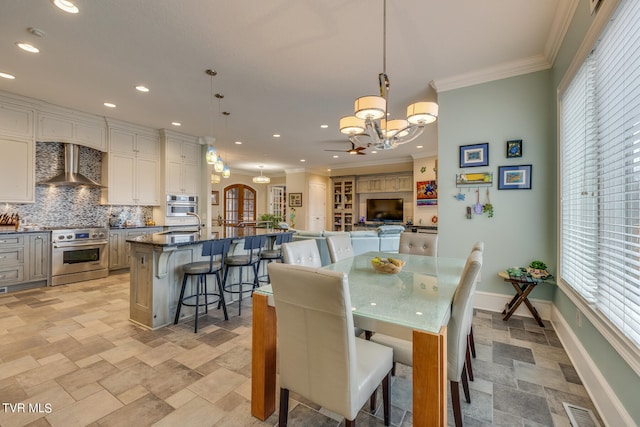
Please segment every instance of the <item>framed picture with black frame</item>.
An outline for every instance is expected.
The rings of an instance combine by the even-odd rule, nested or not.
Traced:
[[[519,165],[517,166],[498,166],[498,190],[507,190],[532,189],[532,165]]]
[[[290,193],[289,196],[289,206],[292,207],[301,207],[302,205],[302,193]]]
[[[460,146],[460,168],[470,167],[487,166],[489,165],[489,143],[481,143],[479,144],[466,145]]]
[[[506,157],[509,158],[517,158],[522,157],[522,140],[510,140],[506,142]]]

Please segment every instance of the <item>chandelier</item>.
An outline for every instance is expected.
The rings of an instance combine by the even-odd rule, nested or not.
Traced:
[[[418,102],[407,106],[407,119],[389,119],[388,106],[390,84],[386,71],[386,0],[383,0],[383,72],[378,75],[380,96],[363,96],[355,100],[354,115],[342,117],[339,125],[341,133],[348,135],[349,139],[353,144],[363,147],[372,147],[378,150],[384,150],[393,149],[418,137],[424,131],[424,126],[435,121],[438,115],[438,105],[434,102]]]
[[[253,183],[261,184],[265,184],[270,183],[270,177],[262,175],[262,168],[265,167],[261,165],[260,167],[259,165],[260,171],[260,175],[258,176],[254,176],[252,179]]]

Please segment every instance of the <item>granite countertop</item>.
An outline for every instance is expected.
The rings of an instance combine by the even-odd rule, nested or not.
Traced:
[[[147,228],[164,228],[164,226],[158,225],[149,225],[151,226],[145,225],[123,225],[121,226],[109,226],[109,229],[128,229]]]
[[[19,231],[13,230],[0,230],[0,234],[20,234],[41,233],[50,233],[51,231],[52,230],[36,229],[32,229],[28,230],[17,230]]]
[[[168,231],[127,239],[128,242],[137,243],[163,247],[172,247],[193,245],[209,241],[218,240],[224,238],[236,238],[240,239],[247,236],[260,235],[274,235],[278,233],[285,232],[285,230],[260,228],[252,227],[223,227],[221,232],[214,232],[204,236],[204,231],[199,232],[181,231]]]

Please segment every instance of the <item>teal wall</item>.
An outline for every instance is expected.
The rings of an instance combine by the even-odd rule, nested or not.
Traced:
[[[556,173],[555,136],[551,123],[554,119],[551,109],[554,99],[551,93],[551,71],[544,71],[440,93],[437,98],[440,107],[438,128],[439,254],[443,256],[466,257],[473,243],[479,240],[485,241],[485,254],[479,291],[513,295],[513,288],[497,276],[498,272],[512,266],[525,266],[537,259],[545,261],[552,272],[555,272],[556,236],[555,177]],[[477,202],[476,187],[456,188],[456,173],[494,172],[494,184],[489,188],[490,200],[494,207],[494,218],[489,218],[485,215],[473,215],[471,220],[466,219],[466,207]],[[532,190],[498,190],[498,166],[532,164]],[[489,142],[489,167],[459,168],[459,145]],[[506,159],[506,140],[523,139],[523,157]],[[554,289],[551,285],[539,285],[532,294],[532,298],[552,300]],[[480,188],[480,202],[485,204],[487,188]],[[454,197],[459,191],[466,196],[464,201],[458,201]]]
[[[581,326],[577,326],[576,319],[577,307],[562,290],[558,289],[555,293],[553,303],[567,322],[573,332],[594,361],[614,392],[634,421],[636,425],[640,425],[640,405],[638,405],[640,388],[640,377],[620,356],[608,342],[590,322],[583,315]],[[593,19],[589,12],[589,1],[581,0],[560,50],[552,72],[553,95],[555,98],[557,89],[589,28]],[[554,135],[557,127],[555,119],[552,124]],[[554,101],[553,109],[555,114],[556,106]]]
[[[589,28],[593,19],[589,11],[589,0],[581,0],[564,40],[553,68],[549,70],[439,93],[440,112],[438,121],[439,251],[442,256],[466,256],[472,244],[479,239],[485,242],[485,258],[479,291],[512,295],[512,289],[496,276],[497,272],[511,266],[522,266],[534,259],[543,259],[549,266],[552,272],[556,274],[557,244],[557,89]],[[543,285],[534,290],[533,298],[551,300],[595,363],[636,424],[640,425],[640,407],[637,403],[640,386],[640,378],[590,322],[583,315],[581,326],[576,323],[576,305],[556,286]],[[488,218],[484,215],[474,215],[472,220],[465,219],[466,208],[476,202],[475,188],[456,188],[455,179],[460,172],[494,172],[494,184],[490,189],[490,198],[495,210],[494,218]],[[533,190],[497,190],[497,166],[533,164]],[[459,169],[459,145],[489,142],[489,167]],[[511,139],[523,139],[523,158],[505,159],[505,142]],[[460,191],[466,196],[466,201],[457,201],[453,196]],[[480,202],[486,201],[485,188],[480,188]]]

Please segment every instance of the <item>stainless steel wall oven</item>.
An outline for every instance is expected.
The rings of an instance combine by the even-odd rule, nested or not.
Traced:
[[[175,195],[166,195],[166,217],[175,217],[186,216],[190,213],[197,213],[198,206],[197,196]]]

